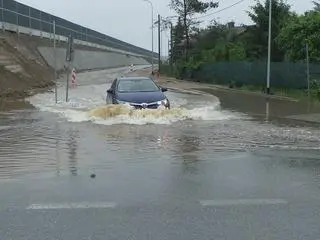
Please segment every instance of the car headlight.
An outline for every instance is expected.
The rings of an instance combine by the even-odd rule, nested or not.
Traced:
[[[168,106],[169,103],[167,99],[165,99],[161,101],[158,101],[158,105],[161,106],[161,105],[164,106]]]

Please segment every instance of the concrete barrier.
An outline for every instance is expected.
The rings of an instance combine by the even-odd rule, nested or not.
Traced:
[[[112,52],[87,51],[83,50],[75,50],[74,61],[71,65],[77,70],[85,70],[100,69],[118,67],[124,66],[128,66],[132,64],[137,65],[149,65],[150,63],[141,57],[133,56]],[[39,52],[46,61],[51,67],[54,67],[54,49],[51,47],[38,47]],[[60,48],[56,48],[56,55],[57,59],[56,63],[57,70],[62,70],[66,65],[66,49]]]

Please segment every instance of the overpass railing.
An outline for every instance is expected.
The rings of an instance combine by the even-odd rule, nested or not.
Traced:
[[[101,46],[106,49],[113,50],[120,50],[124,53],[129,53],[146,57],[151,57],[152,52],[147,50],[122,41],[101,33],[66,20],[31,7],[13,0],[0,0],[0,21],[2,24],[2,29],[25,33],[28,32],[34,35],[38,35],[51,38],[53,35],[53,24],[55,21],[55,26],[56,34],[60,40],[66,40],[70,33],[73,34],[75,40],[80,44],[91,43],[97,47]],[[157,54],[153,52],[153,57],[157,59]]]

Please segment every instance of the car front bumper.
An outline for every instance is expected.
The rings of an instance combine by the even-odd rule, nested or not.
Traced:
[[[170,104],[168,100],[166,98],[165,100],[149,103],[131,103],[118,101],[118,104],[125,104],[130,106],[135,109],[166,109],[170,109]]]

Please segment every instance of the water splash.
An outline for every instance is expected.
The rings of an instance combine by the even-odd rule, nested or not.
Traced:
[[[129,124],[134,124],[138,125],[150,123],[159,124],[167,124],[181,120],[190,119],[190,117],[187,110],[179,108],[167,109],[149,109],[135,110],[125,105],[109,105],[105,106],[99,107],[88,112],[88,119],[93,122],[107,125],[124,123]]]
[[[221,110],[219,99],[210,95],[189,94],[191,93],[165,92],[171,103],[171,110],[162,109],[152,110],[135,110],[124,105],[105,105],[106,89],[110,88],[110,83],[113,79],[110,76],[114,77],[115,71],[108,75],[109,83],[101,84],[101,79],[106,78],[106,72],[97,72],[85,73],[80,77],[83,85],[77,87],[69,90],[69,101],[65,103],[65,88],[61,87],[58,91],[58,103],[55,104],[54,93],[49,93],[39,94],[29,99],[30,103],[42,111],[50,112],[58,114],[65,119],[71,122],[90,122],[107,125],[118,124],[136,124],[138,125],[151,123],[156,124],[168,124],[179,121],[188,120],[223,120],[239,118],[239,114],[237,114]],[[96,78],[99,83],[94,83]],[[92,85],[87,83],[92,81]]]

